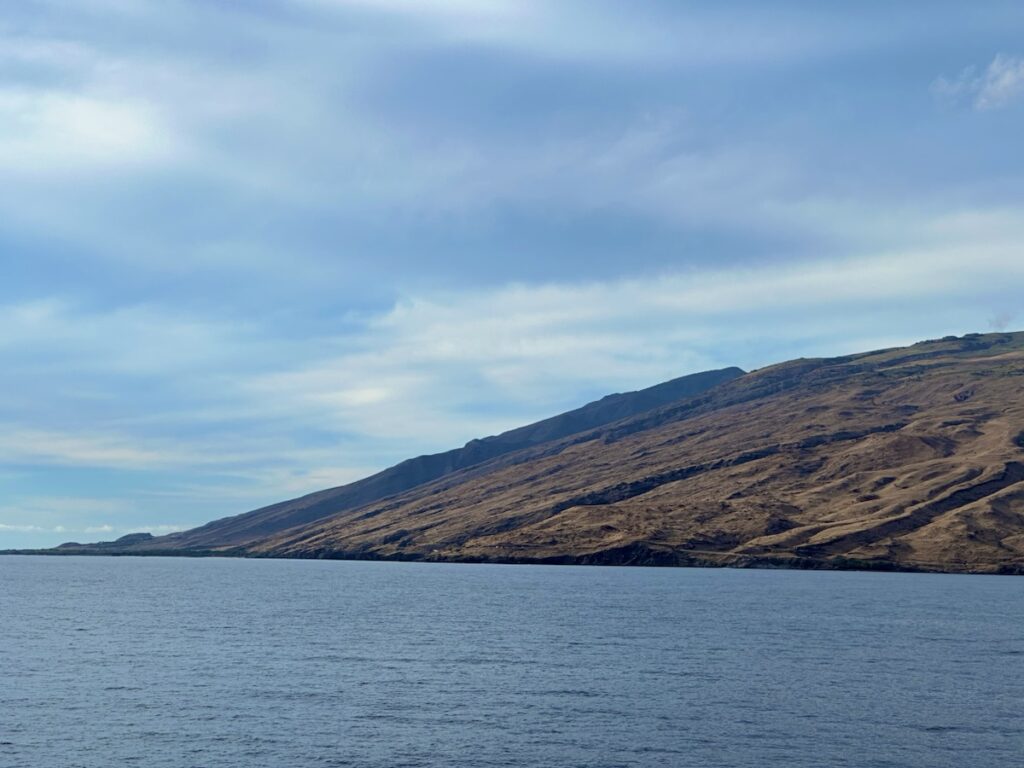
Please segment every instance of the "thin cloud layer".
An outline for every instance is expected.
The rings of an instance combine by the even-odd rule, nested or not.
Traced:
[[[1021,313],[1024,163],[1017,155],[1023,75],[1015,2],[929,4],[926,28],[919,7],[873,2],[827,8],[810,2],[701,4],[651,0],[628,7],[612,2],[281,0],[244,4],[170,0],[29,0],[0,10],[0,222],[0,426],[0,544],[59,543],[63,529],[99,538],[131,528],[194,524],[357,478],[414,454],[442,450],[591,400],[712,366],[754,367],[801,355],[834,354],[1011,324]]]
[[[980,74],[975,66],[970,66],[961,71],[957,77],[950,79],[941,76],[933,84],[933,91],[937,96],[955,102],[967,99],[977,110],[990,110],[1002,108],[1024,97],[1024,57],[1007,55],[1000,52]]]

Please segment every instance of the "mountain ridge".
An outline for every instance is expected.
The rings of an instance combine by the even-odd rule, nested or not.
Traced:
[[[698,393],[744,374],[740,368],[730,367],[686,375],[637,391],[611,394],[572,410],[497,435],[469,441],[462,447],[439,453],[411,458],[353,483],[318,491],[227,518],[218,519],[197,528],[156,538],[146,543],[149,548],[210,549],[239,546],[272,533],[308,523],[402,492],[460,470],[471,468],[496,457],[621,419]]]
[[[712,565],[1024,573],[1024,333],[996,333],[924,341],[914,345],[830,358],[791,360],[727,379],[691,395],[606,423],[503,452],[371,501],[216,552],[254,557],[295,557],[484,562],[662,565]],[[133,551],[161,554],[144,541]]]
[[[489,467],[485,476],[432,485],[257,545],[248,555],[525,562],[693,565],[767,565],[998,572],[1019,572],[1024,564],[1024,489],[1016,468],[1023,417],[1024,334],[994,334],[923,342],[913,346],[826,359],[797,360],[763,368],[691,398],[604,427],[511,465]]]

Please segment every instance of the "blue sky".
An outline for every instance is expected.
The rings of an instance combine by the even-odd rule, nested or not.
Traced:
[[[1015,2],[609,2],[594,0],[21,0],[0,12],[0,548],[105,539],[136,530],[169,531],[357,478],[412,455],[441,450],[569,408],[609,392],[640,388],[684,373],[735,364],[749,369],[792,357],[841,354],[963,332],[1024,327],[1024,6]]]

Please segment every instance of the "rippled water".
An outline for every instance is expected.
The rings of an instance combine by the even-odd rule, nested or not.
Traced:
[[[440,766],[885,766],[1001,768],[1024,765],[1024,578],[847,573],[181,559],[0,557],[0,767],[64,768],[132,765],[165,767]]]

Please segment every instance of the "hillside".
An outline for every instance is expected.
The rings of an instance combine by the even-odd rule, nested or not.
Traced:
[[[832,359],[793,361],[748,374],[693,398],[594,430],[533,447],[378,502],[266,539],[247,549],[247,554],[298,557],[352,557],[490,561],[649,564],[771,564],[810,567],[863,567],[1008,572],[1024,569],[1024,333],[949,338],[896,349]]]
[[[417,457],[350,484],[321,491],[235,516],[214,521],[198,528],[153,539],[140,545],[148,549],[218,549],[242,546],[293,527],[306,524],[375,502],[516,451],[604,425],[671,403],[697,395],[719,384],[740,377],[744,372],[737,367],[683,376],[639,391],[610,395],[571,411],[494,436],[471,441],[463,447],[438,454]]]
[[[612,396],[577,411],[435,456],[415,459],[360,482],[221,521],[175,536],[144,540],[119,549],[124,552],[168,553],[197,550],[247,556],[663,565],[759,565],[1024,573],[1024,333],[951,337],[901,348],[828,359],[800,359],[741,375],[737,368],[689,377],[638,393]]]

